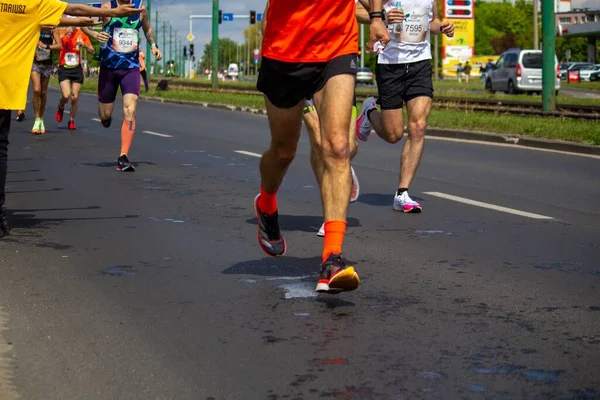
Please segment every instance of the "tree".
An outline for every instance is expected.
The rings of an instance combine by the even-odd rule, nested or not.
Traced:
[[[239,55],[240,53],[238,43],[228,38],[219,38],[219,70],[226,69],[230,63],[240,63]],[[205,45],[203,55],[201,61],[203,67],[210,69],[212,68],[212,41]]]

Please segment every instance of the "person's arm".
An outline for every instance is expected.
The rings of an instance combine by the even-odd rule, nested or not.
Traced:
[[[83,33],[81,34],[84,45],[89,53],[91,54],[95,54],[95,49],[92,44],[88,36]]]
[[[437,0],[433,4],[433,18],[430,24],[430,32],[434,34],[444,34],[448,37],[453,37],[454,33],[454,24],[448,21],[444,22],[440,20],[437,14]]]
[[[368,9],[365,9],[364,5],[359,1],[356,6],[356,15],[357,21],[361,24],[365,24],[369,25],[371,22],[369,15]]]
[[[64,12],[64,13],[70,15],[76,16],[99,17],[118,17],[134,15],[142,12],[146,8],[136,9],[132,3],[118,5],[116,8],[104,8],[106,7],[97,8],[81,4],[72,4],[68,3]]]
[[[147,11],[144,9],[141,15],[142,22],[142,26],[146,39],[151,46],[151,50],[153,55],[155,56],[157,61],[161,60],[162,56],[161,52],[158,47],[156,41],[155,32],[151,25],[149,20]]]
[[[370,11],[369,15],[371,20],[370,35],[369,41],[367,45],[369,49],[373,49],[375,43],[379,41],[384,48],[390,40],[390,35],[388,30],[383,21],[383,0],[370,0]]]
[[[60,26],[71,26],[78,27],[89,26],[93,26],[99,24],[99,23],[88,17],[75,17],[77,18],[62,17],[60,21]]]
[[[49,47],[50,50],[55,51],[60,51],[62,48],[62,41],[59,33],[57,28],[53,28],[52,31],[53,40],[53,44]]]
[[[82,27],[81,29],[84,33],[90,37],[94,38],[96,40],[100,43],[105,43],[110,39],[110,35],[107,33],[103,31],[97,31],[86,27]]]

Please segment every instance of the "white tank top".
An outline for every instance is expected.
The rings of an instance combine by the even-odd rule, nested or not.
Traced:
[[[433,14],[434,0],[400,0],[405,17],[402,28],[402,33],[394,33],[394,25],[389,26],[390,35],[392,39],[387,45],[384,50],[378,57],[378,63],[383,64],[396,64],[411,63],[431,59],[430,28],[430,24],[433,19]],[[398,0],[389,0],[383,5],[386,13],[395,8]]]

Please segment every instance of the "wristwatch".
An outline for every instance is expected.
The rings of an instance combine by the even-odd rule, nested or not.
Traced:
[[[381,18],[383,21],[384,15],[383,11],[379,11],[377,12],[371,12],[369,13],[369,17],[371,20],[375,18]]]

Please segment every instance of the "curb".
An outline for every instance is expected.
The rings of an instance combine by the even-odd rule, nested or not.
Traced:
[[[427,135],[431,136],[458,139],[468,141],[480,141],[507,144],[517,146],[551,150],[590,155],[596,155],[600,156],[600,146],[583,144],[568,141],[537,138],[519,135],[509,135],[487,132],[463,130],[447,129],[432,127],[427,127]],[[174,100],[155,97],[139,96],[145,101],[174,104],[195,106],[240,112],[244,112],[261,115],[266,115],[266,110],[254,108],[184,100]]]

